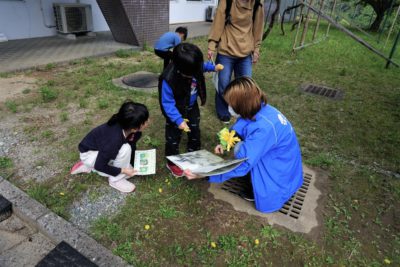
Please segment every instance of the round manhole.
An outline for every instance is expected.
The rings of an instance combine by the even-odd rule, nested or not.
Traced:
[[[158,86],[158,75],[153,73],[145,72],[139,72],[123,77],[122,80],[123,84],[124,84],[131,87],[138,88],[153,88]]]

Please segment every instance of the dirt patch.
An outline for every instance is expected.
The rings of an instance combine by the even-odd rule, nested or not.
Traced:
[[[43,182],[53,177],[61,172],[63,167],[58,158],[58,151],[54,151],[54,143],[64,138],[70,126],[80,123],[85,119],[85,110],[79,108],[73,104],[69,104],[65,111],[54,109],[35,107],[28,113],[22,113],[10,114],[6,117],[0,119],[0,156],[11,158],[14,164],[16,179],[24,181],[33,180],[37,182]],[[60,112],[68,112],[68,121],[64,122],[60,121]]]
[[[5,78],[1,78],[0,81],[0,102],[4,102],[8,100],[20,97],[26,92],[32,91],[33,90],[37,88],[37,80],[34,78],[23,76],[14,76],[16,77]]]

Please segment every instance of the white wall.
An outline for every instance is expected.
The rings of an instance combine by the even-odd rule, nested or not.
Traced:
[[[44,24],[55,26],[52,4],[56,2],[69,3],[74,3],[78,2],[86,4],[91,4],[92,10],[93,23],[94,31],[108,31],[109,28],[95,0],[83,0],[79,1],[71,0],[60,0],[56,1],[52,0],[0,0],[0,33],[4,34],[9,40],[50,36],[57,34],[55,28],[47,28]],[[44,15],[44,20],[42,14],[40,2],[42,2],[42,4]]]
[[[170,19],[169,17],[170,24],[178,23],[191,22],[205,21],[205,11],[208,6],[215,6],[218,0],[206,0],[198,1],[176,0],[171,0],[170,3]]]

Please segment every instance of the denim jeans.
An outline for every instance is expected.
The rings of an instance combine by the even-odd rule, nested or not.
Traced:
[[[246,76],[251,77],[252,73],[252,59],[251,55],[241,58],[217,54],[216,63],[222,64],[225,68],[219,72],[218,79],[218,94],[215,95],[215,103],[217,115],[220,120],[225,117],[229,118],[231,117],[228,111],[228,105],[223,98],[223,96],[225,89],[230,82],[232,75],[233,71],[235,78]]]

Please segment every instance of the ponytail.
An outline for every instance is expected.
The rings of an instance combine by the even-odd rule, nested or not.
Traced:
[[[133,129],[137,129],[141,127],[149,118],[149,114],[148,110],[146,106],[140,103],[136,103],[129,100],[122,104],[120,108],[118,113],[112,115],[110,119],[108,120],[107,124],[110,126],[114,125],[118,123],[124,130]]]

